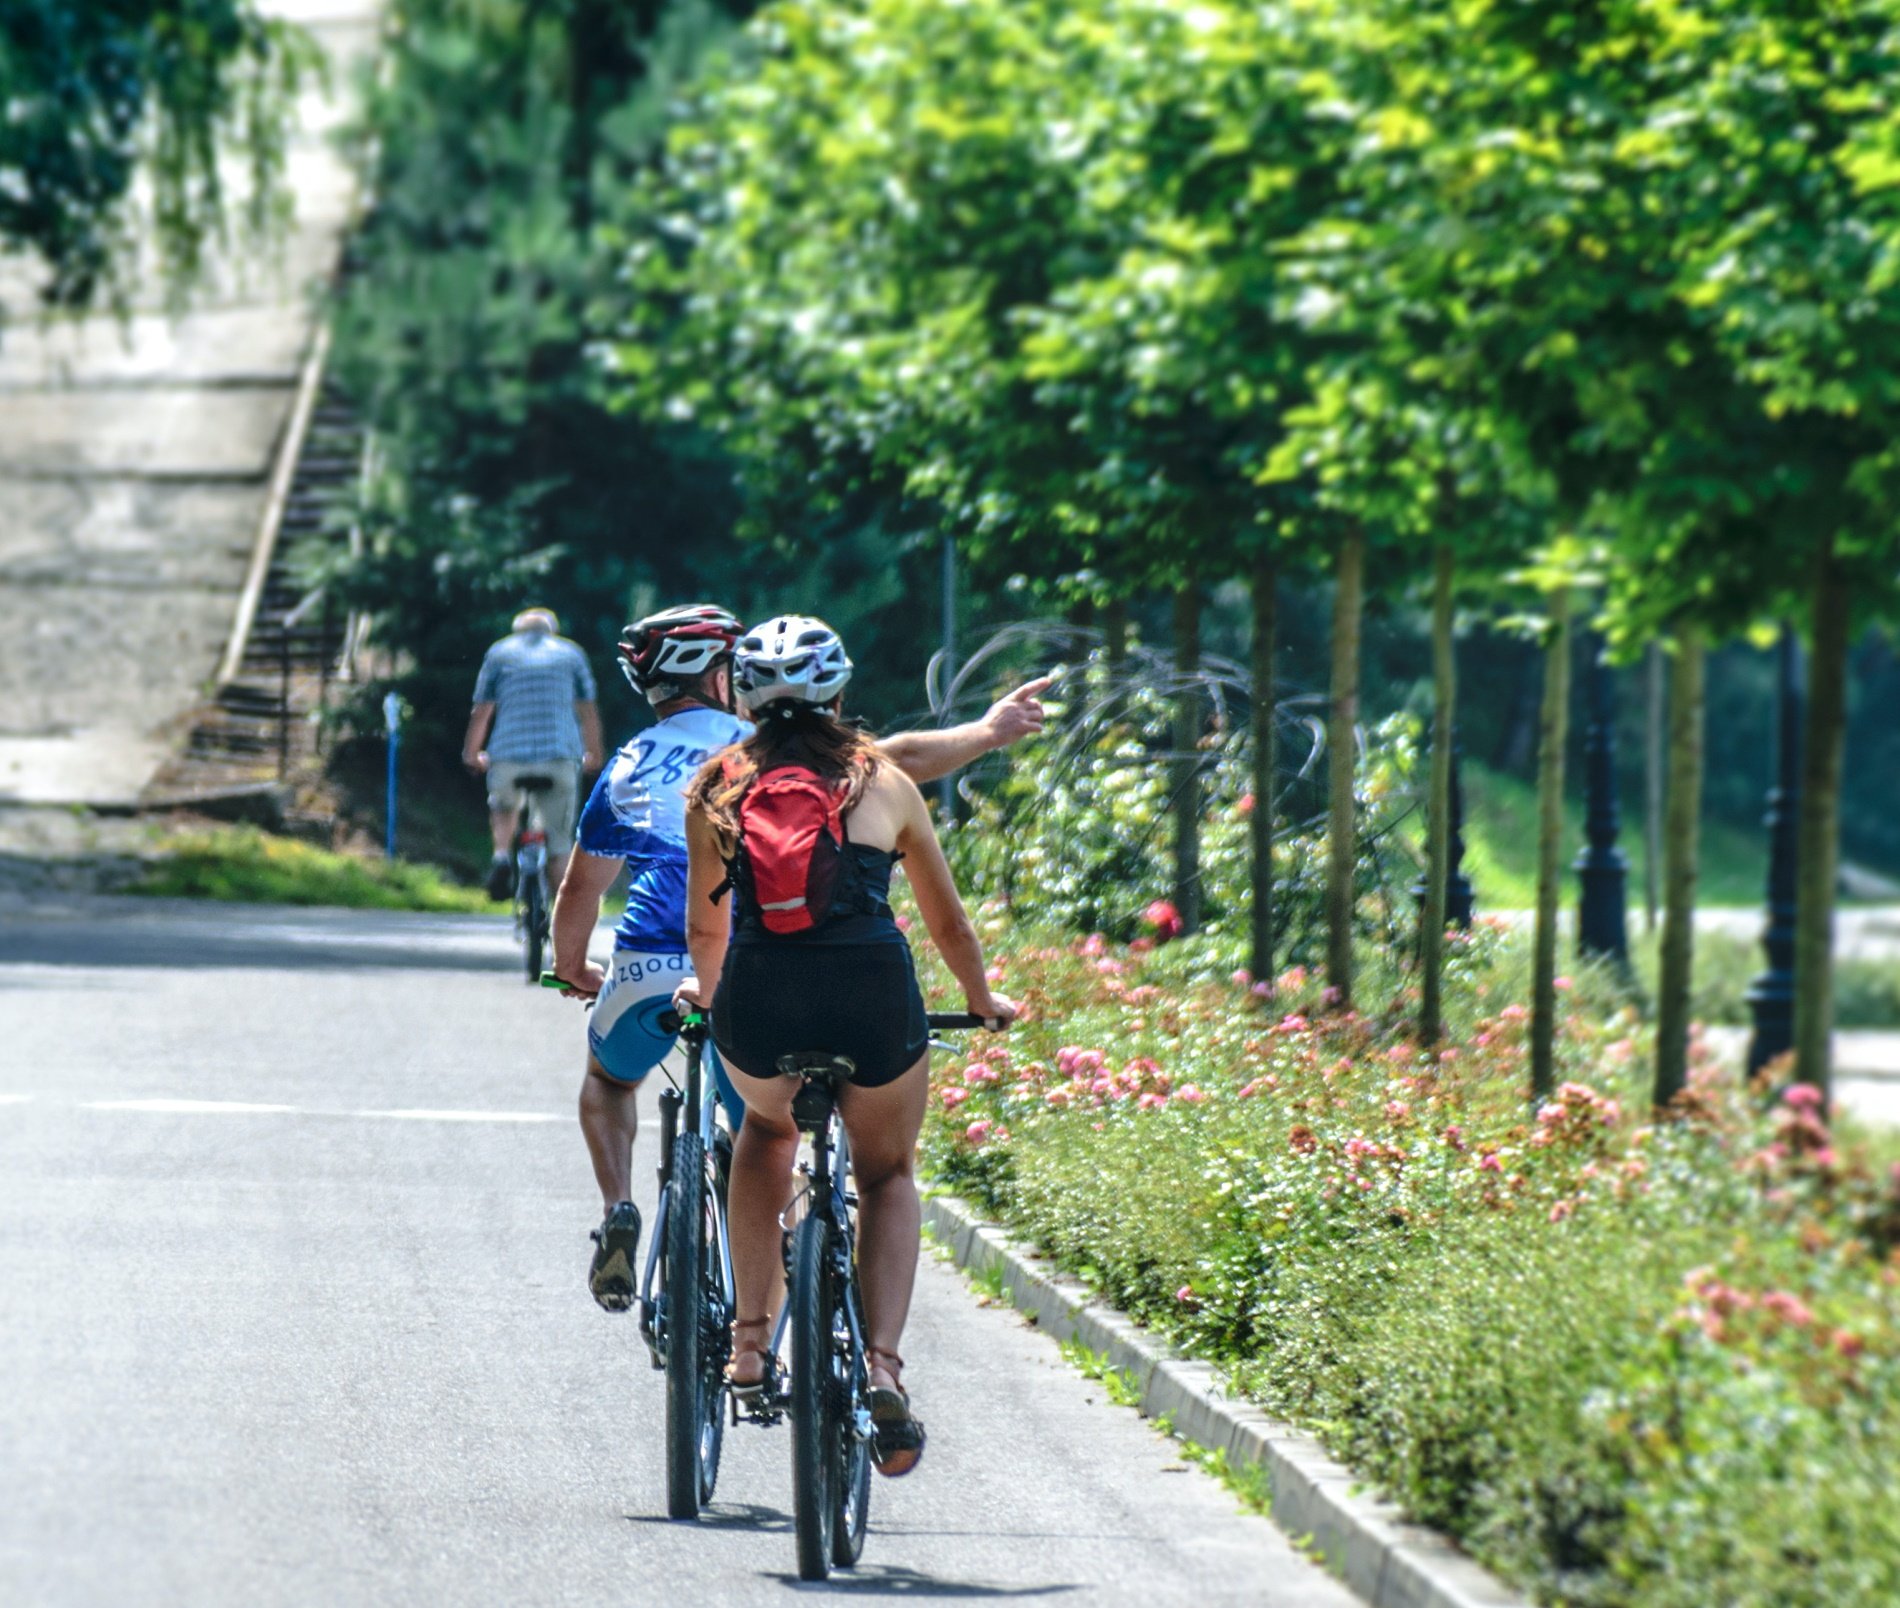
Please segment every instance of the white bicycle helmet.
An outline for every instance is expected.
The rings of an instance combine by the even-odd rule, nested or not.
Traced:
[[[734,648],[733,679],[737,703],[742,712],[753,715],[772,702],[786,700],[809,705],[826,705],[838,696],[849,682],[853,666],[837,633],[816,617],[784,615],[750,628]]]

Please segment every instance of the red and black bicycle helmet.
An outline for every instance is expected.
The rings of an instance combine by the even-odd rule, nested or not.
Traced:
[[[667,683],[686,686],[730,657],[734,645],[744,631],[740,621],[728,611],[711,604],[693,604],[666,609],[630,624],[622,630],[617,651],[623,673],[635,691],[644,695]]]

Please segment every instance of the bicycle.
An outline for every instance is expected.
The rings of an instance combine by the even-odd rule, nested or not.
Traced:
[[[667,1011],[658,1018],[661,1030],[677,1033],[687,1050],[684,1081],[660,1094],[661,1155],[659,1204],[640,1291],[640,1326],[656,1369],[666,1374],[665,1440],[668,1513],[674,1519],[696,1519],[715,1489],[722,1449],[734,1286],[726,1219],[725,1179],[730,1165],[730,1139],[716,1121],[718,1101],[703,1072],[709,1022],[703,1011]]]
[[[847,1189],[849,1141],[836,1120],[837,1090],[857,1070],[851,1059],[822,1052],[794,1052],[778,1057],[778,1072],[803,1081],[793,1105],[793,1119],[810,1140],[807,1186],[786,1215],[794,1215],[801,1199],[808,1209],[788,1231],[786,1300],[771,1342],[770,1356],[776,1358],[789,1337],[789,1384],[780,1403],[792,1422],[794,1524],[799,1574],[804,1580],[825,1580],[833,1567],[849,1568],[860,1559],[868,1521],[872,1426],[863,1320],[855,1255],[855,1194]],[[932,1032],[997,1025],[971,1014],[931,1014],[927,1019]]]
[[[519,800],[513,851],[516,871],[514,905],[516,936],[524,942],[527,979],[532,983],[540,981],[549,933],[550,896],[547,881],[547,834],[541,796],[555,787],[554,778],[539,774],[523,774],[514,778]]]

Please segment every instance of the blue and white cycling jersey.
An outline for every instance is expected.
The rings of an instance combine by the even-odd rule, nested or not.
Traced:
[[[624,857],[631,871],[628,905],[615,934],[616,949],[680,953],[686,950],[684,927],[686,891],[685,793],[707,757],[750,733],[750,724],[733,715],[697,706],[660,722],[622,747],[598,778],[580,818],[578,842],[581,850],[601,857]]]

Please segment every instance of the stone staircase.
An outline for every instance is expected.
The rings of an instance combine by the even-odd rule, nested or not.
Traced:
[[[323,382],[320,371],[309,376],[315,400],[296,422],[302,431],[288,444],[282,495],[272,503],[276,526],[261,539],[269,555],[254,579],[254,603],[243,609],[214,694],[196,714],[181,752],[156,775],[144,799],[148,808],[188,808],[277,819],[294,810],[298,793],[319,774],[326,737],[324,722],[338,684],[352,680],[359,624],[320,588],[308,588],[301,579],[324,544],[349,545],[355,538],[349,520],[368,445],[363,425],[345,398]]]

